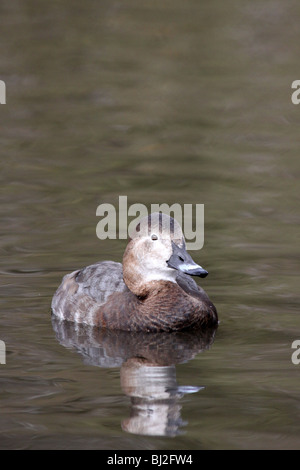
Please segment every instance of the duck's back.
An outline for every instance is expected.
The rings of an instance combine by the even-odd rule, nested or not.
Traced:
[[[113,294],[117,292],[126,292],[128,289],[124,282],[122,264],[111,261],[103,261],[86,267],[81,270],[78,270],[64,276],[61,284],[53,297],[51,307],[54,314],[63,320],[69,320],[84,323],[92,324],[92,313],[97,309],[106,303],[108,298]]]
[[[100,305],[104,304],[109,296],[115,292],[122,292],[127,289],[123,279],[123,271],[121,263],[110,261],[102,261],[86,267],[76,273],[75,279],[78,285],[78,294],[85,294],[91,297]]]
[[[186,274],[179,272],[178,273],[176,279],[177,284],[188,294],[194,297],[198,298],[207,303],[211,304],[211,302],[207,294],[202,287],[198,285],[192,277]]]

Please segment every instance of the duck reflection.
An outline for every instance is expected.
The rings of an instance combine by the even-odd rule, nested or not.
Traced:
[[[184,394],[198,392],[202,387],[181,387],[177,385],[175,365],[163,366],[157,366],[144,359],[137,359],[130,359],[124,363],[121,369],[121,385],[123,390],[131,399],[131,409],[130,418],[124,420],[122,424],[123,430],[131,433],[147,435],[161,435],[173,436],[179,433],[179,429],[187,423],[183,422],[180,415],[181,406],[178,401]]]
[[[83,357],[86,364],[105,368],[120,367],[121,388],[131,401],[130,417],[122,421],[122,429],[127,432],[136,434],[158,436],[173,436],[182,432],[181,428],[188,423],[182,421],[180,412],[182,407],[179,402],[184,395],[200,391],[204,387],[182,386],[177,385],[175,365],[189,361],[197,354],[209,348],[214,340],[216,328],[207,329],[203,331],[175,332],[171,333],[137,333],[106,330],[59,320],[53,316],[52,323],[57,339],[64,347],[76,349]]]

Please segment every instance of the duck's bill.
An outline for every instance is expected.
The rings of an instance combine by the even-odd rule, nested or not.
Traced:
[[[208,272],[199,265],[195,263],[184,247],[180,247],[173,242],[172,241],[172,246],[173,252],[170,258],[167,262],[167,265],[171,268],[175,269],[189,275],[202,277],[203,278],[207,276]]]

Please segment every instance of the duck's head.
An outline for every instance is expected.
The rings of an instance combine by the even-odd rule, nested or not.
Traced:
[[[175,282],[179,271],[189,275],[195,276],[206,277],[208,272],[196,263],[193,260],[186,250],[184,236],[180,226],[177,221],[165,214],[159,213],[152,213],[148,217],[144,217],[138,224],[133,232],[124,254],[123,261],[123,272],[124,280],[129,289],[137,295],[141,295],[141,292],[147,291],[147,286],[152,281],[168,281]]]

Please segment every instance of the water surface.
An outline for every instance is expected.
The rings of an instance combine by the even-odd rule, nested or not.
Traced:
[[[291,342],[300,338],[299,299],[299,144],[300,108],[291,103],[291,82],[299,78],[299,3],[295,1],[213,1],[203,4],[193,0],[156,2],[64,1],[42,4],[34,0],[16,2],[2,1],[0,9],[1,44],[0,77],[7,86],[7,104],[0,107],[1,139],[1,216],[0,261],[1,295],[0,337],[7,345],[6,365],[1,364],[1,449],[77,448],[110,449],[300,449],[299,367],[291,362]],[[105,201],[117,205],[119,195],[128,195],[128,203],[205,204],[205,242],[202,251],[190,253],[211,274],[200,282],[219,310],[220,326],[207,338],[137,338],[100,334],[51,323],[50,300],[65,273],[102,259],[120,261],[127,241],[96,239],[96,207]],[[164,416],[159,425],[154,417]]]

